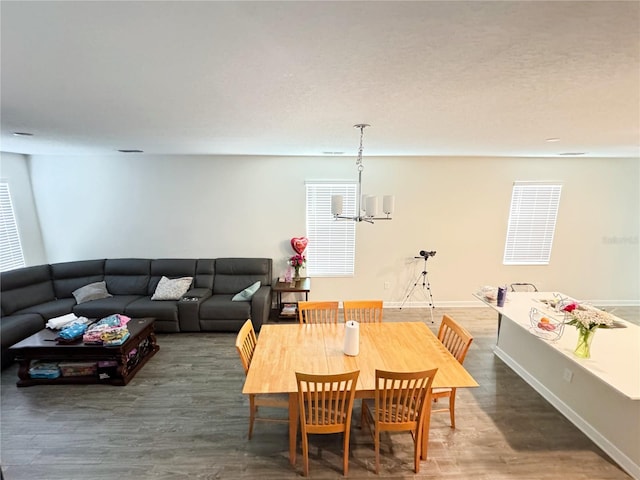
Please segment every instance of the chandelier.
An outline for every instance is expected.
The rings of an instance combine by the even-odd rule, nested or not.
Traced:
[[[334,219],[353,220],[351,221],[374,223],[374,220],[392,220],[391,216],[394,208],[394,195],[383,195],[382,210],[383,216],[378,217],[378,197],[371,195],[362,195],[362,174],[364,167],[362,160],[363,146],[363,140],[364,128],[371,126],[368,124],[355,124],[354,128],[360,129],[360,142],[356,164],[358,172],[357,199],[356,212],[356,216],[348,216],[342,215],[343,204],[344,200],[343,195],[332,195],[331,202],[331,211]]]

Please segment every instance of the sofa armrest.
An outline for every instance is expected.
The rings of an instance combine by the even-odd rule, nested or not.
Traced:
[[[212,290],[207,288],[193,288],[184,294],[178,303],[178,307],[179,327],[181,332],[193,332],[200,331],[199,313],[200,305],[203,302],[212,295]]]
[[[259,288],[253,296],[251,302],[251,319],[255,330],[259,331],[263,323],[266,323],[270,315],[272,299],[272,290],[270,285],[264,285]]]
[[[188,291],[182,296],[181,300],[188,299],[199,299],[203,300],[212,296],[212,290],[208,288],[193,288]]]

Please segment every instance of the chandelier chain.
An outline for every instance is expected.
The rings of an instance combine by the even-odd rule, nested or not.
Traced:
[[[364,128],[365,128],[371,125],[368,124],[357,124],[353,126],[360,129],[360,141],[357,160],[356,161],[357,168],[359,172],[362,172],[364,168],[362,161],[363,147],[363,140]]]

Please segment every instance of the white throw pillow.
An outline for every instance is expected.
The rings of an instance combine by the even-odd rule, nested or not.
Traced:
[[[174,279],[170,279],[163,275],[160,280],[152,297],[151,300],[179,300],[188,290],[194,277],[183,277]]]
[[[258,281],[253,284],[237,294],[232,298],[232,301],[250,301],[255,292],[261,287],[261,283],[262,282]]]
[[[88,284],[73,291],[72,294],[76,300],[77,304],[80,304],[89,301],[99,299],[107,298],[112,296],[107,290],[105,281]]]

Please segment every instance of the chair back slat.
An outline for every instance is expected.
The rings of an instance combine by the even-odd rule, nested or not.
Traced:
[[[473,339],[471,334],[448,315],[444,315],[440,327],[438,334],[438,338],[441,342],[458,361],[462,364],[465,358]]]
[[[383,300],[351,300],[349,301],[343,301],[343,309],[345,322],[350,321],[356,321],[360,323],[368,323],[381,322],[383,317]]]
[[[299,320],[301,324],[306,323],[338,323],[339,306],[339,302],[335,301],[320,301],[316,302],[308,301],[299,301],[298,306]]]
[[[355,388],[359,371],[328,375],[319,375],[296,372],[299,399],[300,417],[304,430],[309,433],[324,433],[344,431],[348,421],[350,425],[351,412],[355,395]]]
[[[413,428],[418,426],[426,409],[430,407],[430,400],[431,384],[436,373],[437,369],[420,372],[392,372],[376,370],[375,410],[378,422],[385,424],[386,428],[395,425],[399,429]]]
[[[241,328],[237,336],[235,345],[241,360],[246,375],[248,372],[252,359],[257,343],[257,338],[251,321],[249,318]]]

